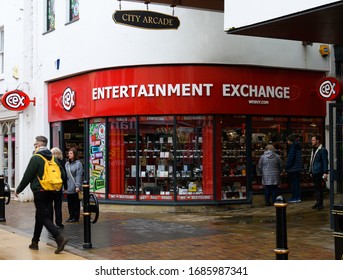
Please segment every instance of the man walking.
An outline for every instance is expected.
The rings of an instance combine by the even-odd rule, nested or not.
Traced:
[[[33,155],[31,158],[25,171],[23,177],[16,190],[15,195],[18,196],[26,187],[29,183],[34,196],[34,202],[36,210],[34,232],[31,244],[29,246],[30,249],[35,250],[39,249],[38,245],[43,227],[44,225],[54,238],[57,244],[56,254],[60,253],[64,249],[65,245],[68,241],[58,230],[48,215],[48,206],[52,203],[55,193],[54,191],[47,191],[42,188],[39,179],[43,177],[45,161],[39,156]],[[39,154],[48,160],[52,160],[52,152],[46,147],[48,141],[46,137],[42,136],[37,136],[34,144],[36,148],[35,154]],[[61,169],[62,179],[65,175],[65,172],[56,159],[55,161]]]
[[[317,200],[315,204],[312,208],[315,209],[320,210],[324,208],[323,201],[323,180],[327,181],[329,171],[328,170],[328,153],[327,149],[323,147],[321,143],[321,139],[322,139],[320,135],[314,135],[311,139],[312,148],[310,164],[310,174],[313,180],[316,197]]]

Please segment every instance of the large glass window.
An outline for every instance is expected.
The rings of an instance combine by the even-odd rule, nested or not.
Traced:
[[[319,118],[290,118],[290,133],[296,134],[300,136],[300,140],[302,147],[302,152],[304,168],[301,178],[301,187],[304,188],[313,186],[312,182],[313,182],[312,178],[309,175],[309,170],[310,162],[312,147],[311,143],[311,139],[313,135],[318,134],[322,135],[323,141],[325,138],[323,134],[324,132],[324,126],[323,119]]]
[[[280,157],[283,163],[283,166],[285,166],[287,159],[287,141],[288,131],[287,127],[288,119],[280,117],[253,117],[252,122],[252,151],[253,173],[252,188],[254,191],[263,190],[262,179],[261,174],[259,174],[257,166],[259,161],[265,150],[266,144],[272,144],[274,147],[276,152]],[[281,189],[287,189],[288,187],[286,174],[283,174],[281,178],[283,183],[278,187]]]
[[[202,200],[213,199],[213,191],[214,187],[213,182],[213,120],[212,116],[177,116],[176,130],[177,138],[176,150],[174,154],[176,157],[176,191],[178,195],[177,200]]]
[[[140,200],[173,200],[174,189],[173,186],[173,170],[174,148],[174,117],[170,116],[151,116],[147,117],[139,117],[139,143],[138,147],[139,157],[139,168],[134,171],[139,173],[139,184]]]
[[[220,143],[217,143],[221,149],[217,149],[220,151],[220,164],[217,164],[219,176],[217,176],[218,180],[217,184],[220,186],[220,200],[246,199],[247,195],[247,173],[246,140],[246,120],[245,116],[226,116],[218,119],[217,126],[220,133]]]
[[[109,174],[108,178],[109,182],[109,199],[114,199],[135,200],[137,191],[137,187],[136,180],[137,174],[136,170],[137,162],[136,137],[136,117],[124,117],[122,118],[109,118],[108,125],[108,139],[109,143],[108,147],[109,167]]]

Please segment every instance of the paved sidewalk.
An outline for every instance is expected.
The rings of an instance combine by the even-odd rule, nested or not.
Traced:
[[[276,225],[275,214],[275,207],[266,207],[254,203],[254,207],[244,206],[246,208],[216,212],[190,213],[139,213],[119,212],[109,206],[101,205],[99,221],[91,226],[91,240],[92,248],[84,250],[84,227],[82,219],[79,223],[65,223],[65,227],[62,231],[70,240],[62,254],[54,255],[55,243],[44,229],[39,251],[31,251],[28,247],[32,236],[34,221],[34,204],[30,202],[22,203],[12,200],[10,204],[6,206],[6,222],[0,223],[0,259],[19,260],[32,259],[36,260],[43,259],[53,260],[57,259],[126,260],[275,260],[274,249],[276,245],[275,229]],[[300,203],[288,204],[286,209],[287,215],[287,234],[289,253],[288,260],[334,260],[334,243],[333,232],[330,228],[329,201],[325,199],[326,208],[320,211],[311,209],[314,199],[310,198]],[[64,201],[63,208],[63,217],[67,218],[67,205]]]

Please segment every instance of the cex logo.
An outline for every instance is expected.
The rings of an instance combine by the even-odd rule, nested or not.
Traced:
[[[74,106],[75,106],[76,102],[75,91],[74,91],[69,87],[65,89],[62,96],[62,107],[67,111],[71,111]]]
[[[16,111],[20,111],[26,109],[30,103],[31,102],[35,103],[35,99],[31,100],[30,99],[27,94],[19,90],[15,90],[6,93],[2,96],[1,101],[2,104],[6,109]]]
[[[341,87],[340,86],[340,81],[335,78],[331,77],[326,77],[320,81],[318,89],[318,93],[321,98],[327,101],[334,100],[340,96]]]

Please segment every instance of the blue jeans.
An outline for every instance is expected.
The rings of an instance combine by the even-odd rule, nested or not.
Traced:
[[[296,172],[289,172],[288,175],[288,181],[291,185],[292,200],[293,199],[301,199],[301,195],[300,178],[300,171]]]

